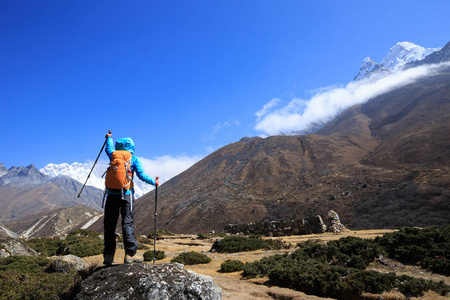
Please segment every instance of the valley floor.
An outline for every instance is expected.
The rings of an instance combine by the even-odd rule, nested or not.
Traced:
[[[178,235],[157,240],[156,249],[164,251],[167,257],[162,260],[158,260],[157,264],[170,261],[173,257],[178,255],[185,250],[190,251],[202,252],[212,258],[212,262],[208,264],[185,266],[188,269],[200,274],[211,276],[216,284],[222,288],[222,295],[224,300],[272,299],[279,299],[294,300],[303,299],[307,300],[311,299],[331,299],[329,298],[323,298],[284,288],[266,286],[267,278],[255,279],[248,280],[241,277],[240,272],[228,273],[219,273],[220,264],[226,260],[233,259],[249,262],[258,260],[264,257],[294,251],[295,248],[287,250],[271,251],[261,250],[248,252],[232,253],[209,253],[214,240],[203,240],[199,239],[194,235]],[[417,267],[403,265],[397,262],[390,261],[387,265],[376,263],[372,263],[368,268],[380,272],[394,272],[398,275],[407,275],[420,278],[425,278],[437,281],[443,280],[446,284],[450,285],[450,277],[434,274]],[[283,240],[294,245],[301,242],[311,239],[325,241],[333,240],[348,236],[353,236],[363,238],[373,238],[394,230],[365,230],[363,231],[349,231],[337,234],[331,233],[281,237]],[[88,263],[101,265],[103,259],[101,255],[84,258]],[[433,293],[428,293],[419,299],[428,300],[449,299]],[[383,299],[404,299],[403,295],[392,292],[383,295]],[[116,253],[116,261],[122,264],[124,253],[123,249],[119,249]],[[381,299],[379,296],[371,298],[368,294],[366,299]],[[142,255],[146,250],[138,250],[138,255]]]

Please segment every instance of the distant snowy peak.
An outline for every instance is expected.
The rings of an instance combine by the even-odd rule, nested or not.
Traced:
[[[66,163],[58,164],[54,164],[50,163],[40,170],[43,173],[49,176],[54,177],[61,175],[65,175],[70,177],[82,183],[84,183],[93,165],[86,163],[84,164],[76,162],[71,165]],[[104,189],[104,180],[100,179],[102,175],[100,170],[103,167],[97,165],[90,177],[87,185],[96,187],[100,189]]]
[[[84,164],[75,162],[71,165],[70,165],[66,163],[58,164],[60,165],[50,163],[40,170],[43,173],[50,176],[54,177],[60,175],[66,175],[71,177],[75,179],[74,177],[78,177],[83,176],[85,175],[79,173],[85,173],[86,168],[89,167],[87,164]],[[92,165],[89,166],[92,168]]]
[[[380,64],[382,67],[390,69],[395,71],[401,69],[406,64],[414,61],[418,61],[424,59],[428,55],[432,53],[441,49],[442,48],[426,48],[422,47],[410,42],[400,42],[391,48],[388,54],[382,61]]]
[[[442,48],[426,48],[422,47],[410,42],[400,42],[390,48],[389,52],[381,62],[380,65],[374,61],[369,57],[365,58],[357,76],[353,79],[356,81],[365,78],[369,74],[376,71],[394,72],[403,68],[406,64],[417,61],[423,60],[427,56],[432,53],[440,50]]]
[[[380,67],[378,63],[377,63],[369,57],[368,57],[364,59],[363,63],[360,68],[358,75],[355,78],[355,80],[359,80],[363,78],[368,74],[372,72]]]
[[[68,176],[84,184],[92,168],[93,163],[81,163],[75,162],[72,164],[63,163],[61,164],[54,164],[50,163],[40,170],[44,174],[49,176],[54,177],[61,175]],[[108,165],[99,161],[96,165],[86,184],[86,185],[95,187],[103,190],[105,187],[104,178],[101,177],[107,169]],[[153,187],[135,178],[134,182],[136,195],[138,198],[153,189]]]

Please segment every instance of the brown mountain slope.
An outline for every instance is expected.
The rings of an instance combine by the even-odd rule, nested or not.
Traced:
[[[78,229],[99,219],[103,214],[103,213],[84,205],[77,205],[67,208],[59,208],[52,210],[31,214],[11,222],[7,223],[8,227],[20,236],[25,238],[44,237],[52,237],[67,234],[74,230]]]
[[[86,186],[81,197],[77,198],[78,191],[81,190],[82,184],[71,178],[66,176],[49,177],[43,174],[32,165],[25,167],[12,167],[8,170],[5,168],[0,168],[1,173],[0,180],[0,221],[4,222],[13,221],[17,219],[31,214],[50,210],[63,207],[68,207],[81,204],[90,206],[96,209],[101,209],[102,191],[96,188],[90,186]]]
[[[382,141],[367,162],[376,165],[387,167],[395,165],[401,166],[407,164],[411,167],[419,167],[438,168],[443,165],[448,165],[448,156],[450,148],[450,75],[446,73],[423,80],[419,83],[411,85],[406,89],[400,89],[371,101],[363,105],[362,111],[371,118],[370,130],[374,136]],[[402,99],[402,101],[392,101],[396,99]]]
[[[450,72],[445,72],[372,99],[364,104],[350,108],[316,134],[300,136],[274,136],[267,138],[247,138],[219,149],[184,172],[162,185],[158,190],[158,229],[169,229],[178,233],[195,233],[213,230],[221,232],[226,224],[238,222],[253,222],[261,220],[290,219],[318,214],[324,215],[329,209],[336,210],[345,224],[354,228],[392,228],[398,226],[423,226],[435,224],[450,225],[450,189],[449,156]],[[138,233],[145,234],[153,230],[154,212],[154,191],[138,199],[136,206],[136,228]],[[101,231],[101,223],[93,227]]]
[[[265,218],[270,219],[291,218],[297,215],[301,216],[317,213],[322,213],[342,202],[341,208],[348,199],[342,197],[344,182],[359,190],[360,183],[347,175],[343,176],[337,171],[345,165],[351,165],[354,173],[364,172],[357,161],[377,144],[363,137],[324,137],[316,135],[296,136],[275,136],[264,139],[260,138],[245,139],[222,148],[201,161],[185,172],[159,187],[159,207],[158,218],[160,227],[168,228],[176,232],[188,232],[192,233],[211,230],[222,231],[225,225],[232,222],[251,222]],[[137,227],[138,231],[147,232],[151,230],[152,225],[147,218],[153,210],[154,194],[150,193],[139,199],[136,205]],[[333,205],[320,205],[321,200],[326,201],[331,198],[337,198],[332,201]],[[145,209],[147,214],[140,213]],[[344,211],[339,212],[345,215]]]

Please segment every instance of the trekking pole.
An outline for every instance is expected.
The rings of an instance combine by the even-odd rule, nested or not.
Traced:
[[[89,174],[88,175],[86,180],[77,197],[78,198],[79,198],[89,178],[99,158],[107,142],[107,138],[106,138],[104,143],[101,149],[99,154],[96,159],[92,168]],[[108,134],[112,134],[111,133],[110,129]]]
[[[158,185],[155,185],[155,205],[154,222],[154,252],[153,261],[153,265],[155,265],[156,257],[156,239],[157,217],[157,193]],[[160,179],[158,178],[160,177],[156,177],[156,180]]]

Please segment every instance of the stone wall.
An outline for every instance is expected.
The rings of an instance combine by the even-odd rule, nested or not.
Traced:
[[[327,231],[335,232],[339,232],[336,228],[336,223],[339,222],[339,228],[341,230],[345,230],[345,226],[340,223],[339,221],[339,217],[333,210],[328,213],[328,218],[324,221],[320,215],[308,218],[285,221],[271,221],[243,224],[230,224],[225,227],[224,232],[231,234],[241,234],[245,235],[254,234],[268,236],[301,235],[310,234],[316,234],[323,233]]]

